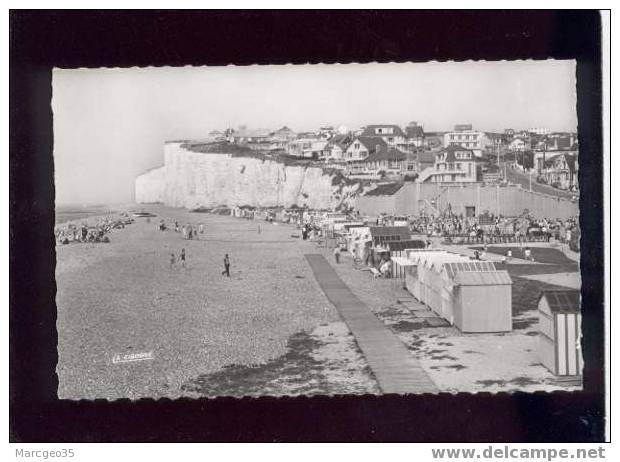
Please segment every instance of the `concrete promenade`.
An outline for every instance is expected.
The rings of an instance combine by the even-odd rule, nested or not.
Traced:
[[[331,303],[335,306],[353,334],[359,346],[374,374],[381,389],[385,393],[396,393],[400,394],[415,393],[437,393],[438,389],[426,372],[405,346],[371,311],[367,306],[358,299],[344,283],[324,257],[318,254],[305,254],[306,258],[318,283]]]

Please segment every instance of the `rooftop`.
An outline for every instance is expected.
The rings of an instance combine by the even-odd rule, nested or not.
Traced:
[[[403,183],[389,183],[383,184],[378,186],[374,189],[370,191],[365,194],[367,196],[393,195],[397,192],[403,187]]]
[[[367,162],[375,162],[388,160],[401,161],[407,159],[407,153],[392,147],[388,149],[382,149],[377,152],[376,151],[370,154],[364,161]]]
[[[369,125],[365,127],[362,136],[370,136],[375,137],[385,135],[401,136],[405,136],[402,130],[398,125],[390,124],[386,124],[382,125]],[[375,130],[379,128],[392,128],[393,132],[390,134],[377,134]]]
[[[554,313],[580,313],[580,290],[570,289],[558,289],[556,290],[545,290],[543,291],[539,300],[545,297],[550,310]]]

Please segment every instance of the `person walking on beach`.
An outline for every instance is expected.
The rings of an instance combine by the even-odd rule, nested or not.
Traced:
[[[204,225],[201,223],[200,222],[199,229],[200,234],[203,234],[204,232]]]
[[[336,264],[339,264],[340,256],[340,251],[339,246],[336,246],[333,252],[333,253],[335,260]]]
[[[170,260],[170,267],[171,269],[174,268],[176,260],[175,255],[174,253],[171,253]]]
[[[257,231],[258,234],[260,235],[262,231],[261,226],[262,225],[258,224]]]
[[[222,275],[227,275],[225,276],[230,277],[230,262],[228,254],[225,254],[224,261],[224,271],[222,271]]]
[[[181,251],[180,255],[180,259],[181,265],[184,269],[185,268],[186,256],[185,250],[184,247]]]

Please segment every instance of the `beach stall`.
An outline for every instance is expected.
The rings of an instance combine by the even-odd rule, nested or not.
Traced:
[[[446,293],[444,311],[452,316],[453,324],[457,326],[462,333],[508,332],[512,330],[512,281],[507,271],[483,271],[475,269],[457,271],[451,284],[446,285]],[[488,262],[473,262],[476,266],[481,263],[493,264]]]
[[[538,303],[539,321],[539,355],[542,364],[554,374],[560,376],[582,376],[583,360],[580,343],[581,337],[581,321],[580,294],[579,290],[569,289],[559,289],[557,290],[547,290],[543,291]]]

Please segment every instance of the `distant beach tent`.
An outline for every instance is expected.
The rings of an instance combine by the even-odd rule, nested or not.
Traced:
[[[580,343],[581,335],[581,326],[580,291],[572,289],[559,289],[557,290],[547,290],[543,291],[538,303],[539,321],[539,353],[542,364],[554,374],[560,376],[582,376],[583,360]]]

